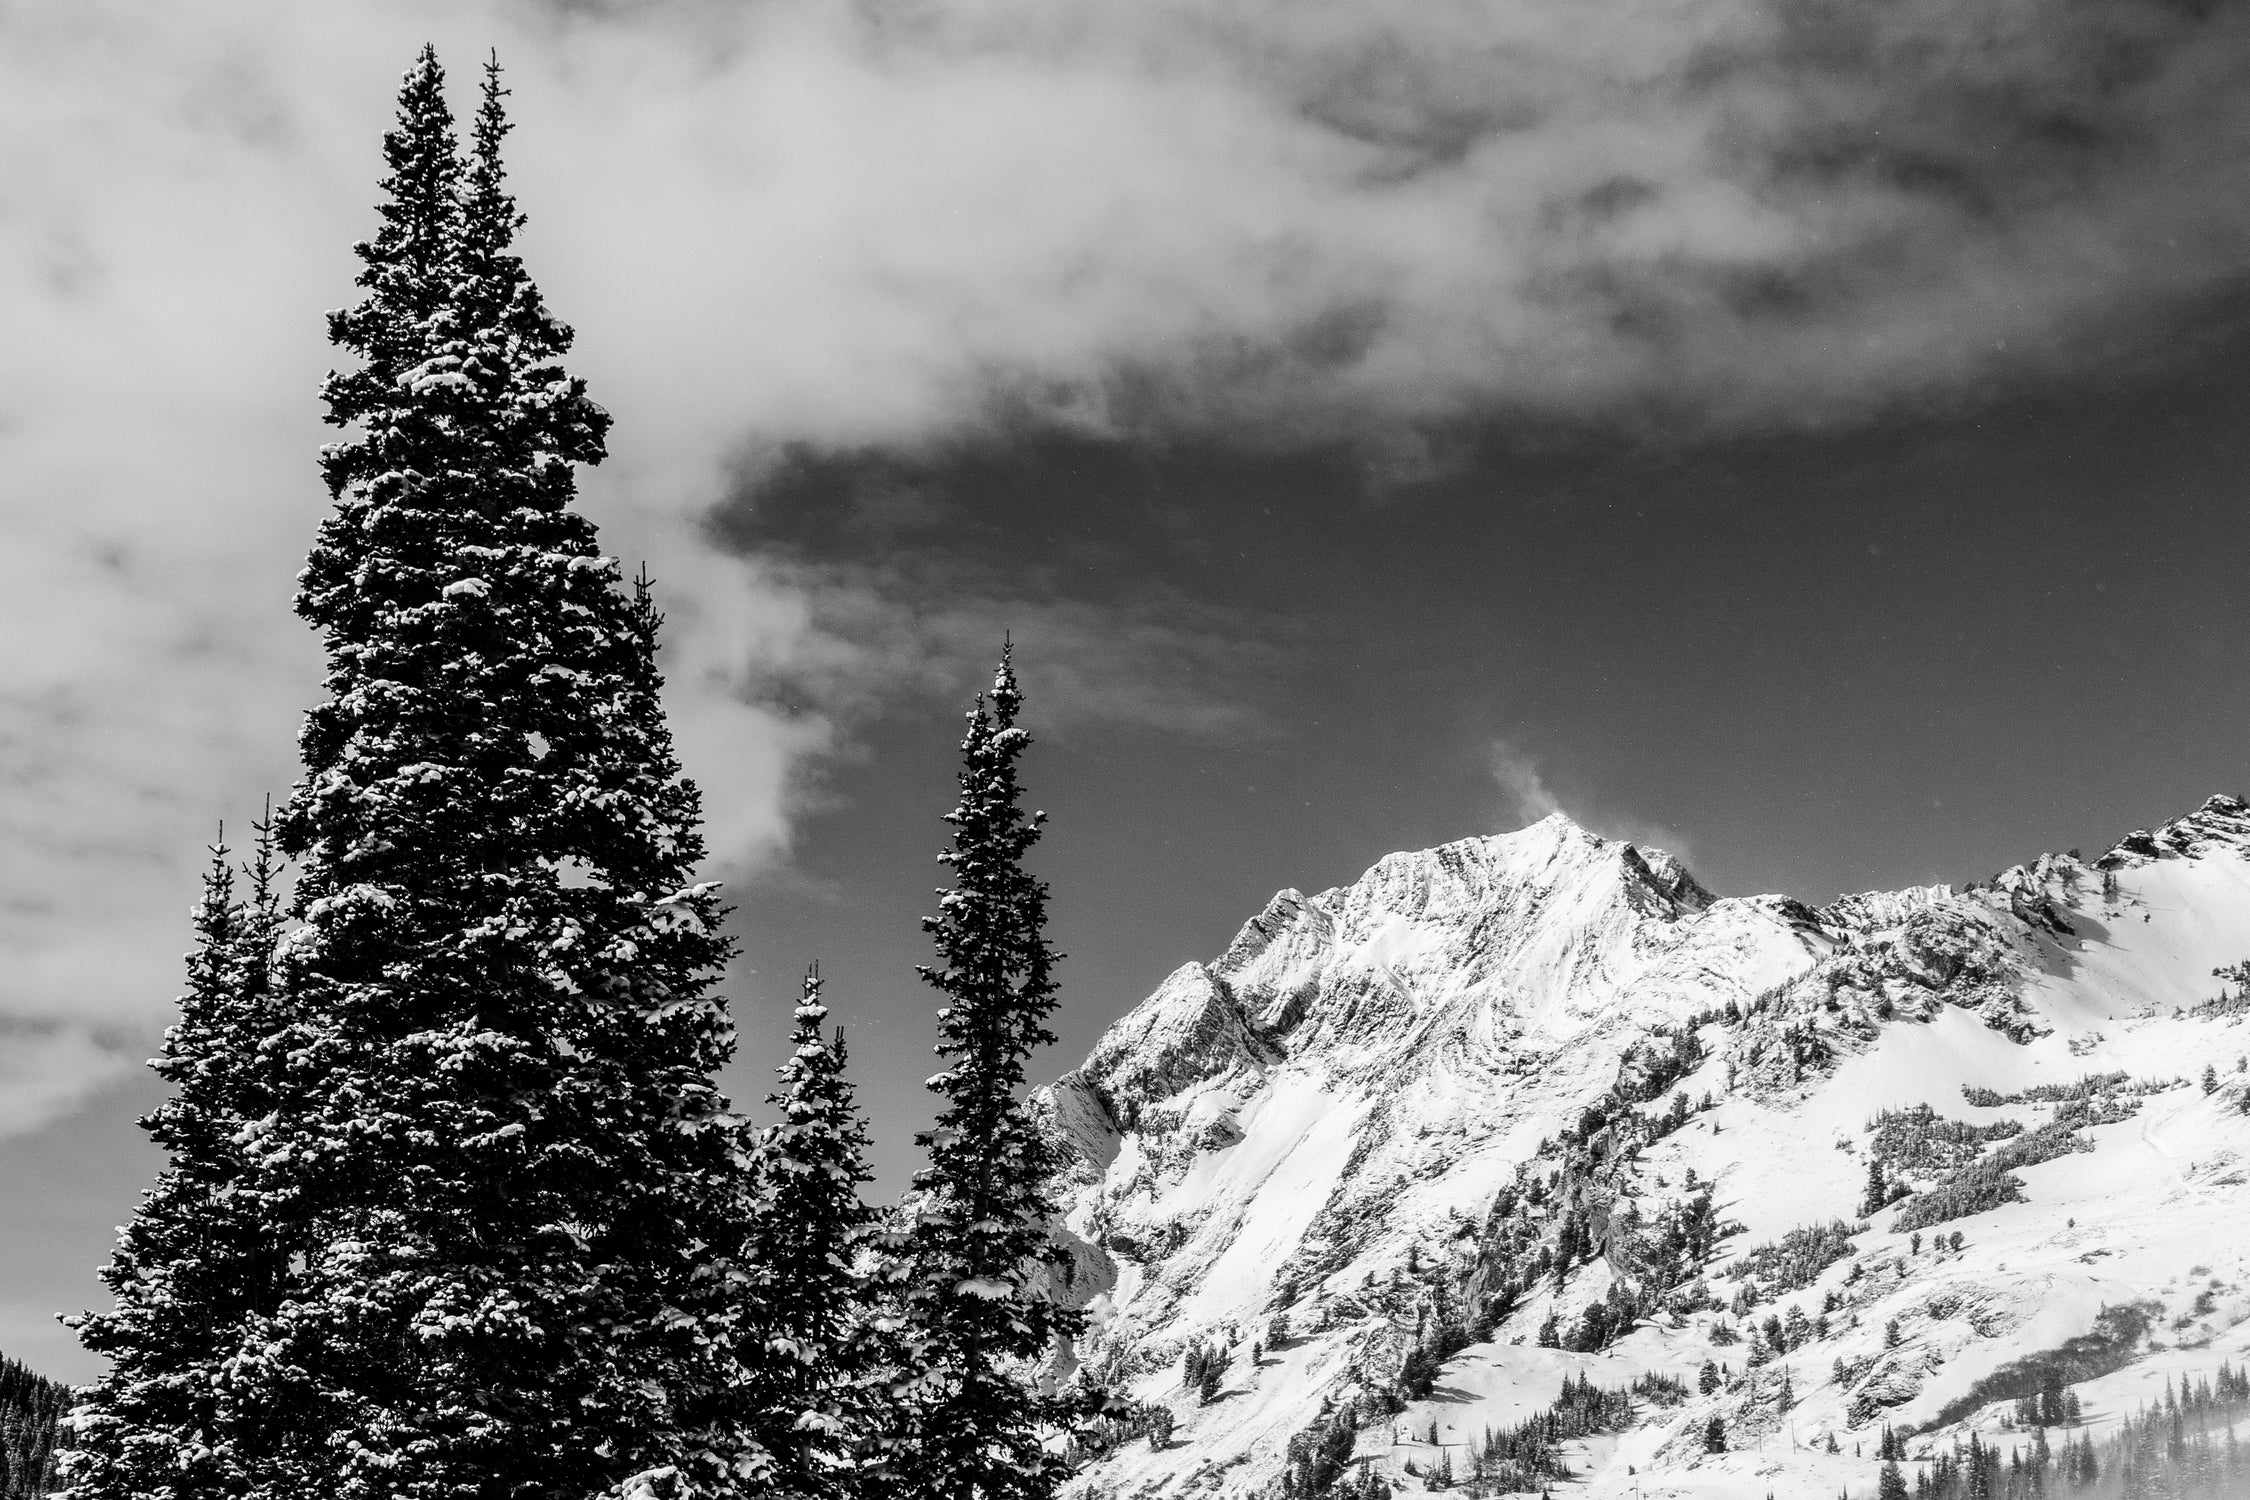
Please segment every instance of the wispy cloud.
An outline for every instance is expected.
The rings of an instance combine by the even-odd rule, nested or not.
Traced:
[[[1528,825],[1564,810],[1561,802],[1547,787],[1536,759],[1505,739],[1493,741],[1488,753],[1490,772],[1500,795],[1504,818],[1512,820],[1510,826]]]
[[[1068,736],[1087,728],[1127,726],[1194,738],[1235,742],[1258,739],[1272,729],[1259,707],[1264,682],[1289,666],[1288,624],[1221,610],[1158,589],[1125,600],[1096,602],[1011,590],[1006,580],[932,556],[913,564],[769,564],[809,601],[826,649],[793,653],[770,663],[771,682],[847,724],[907,697],[959,702],[986,684],[1004,638],[1013,636],[1031,713],[1044,732]]]
[[[1540,758],[1506,738],[1493,739],[1487,749],[1487,764],[1499,799],[1497,823],[1510,829],[1526,826],[1559,812],[1593,833],[1669,853],[1684,864],[1691,864],[1693,853],[1684,830],[1623,812],[1605,802],[1567,805],[1548,784]]]

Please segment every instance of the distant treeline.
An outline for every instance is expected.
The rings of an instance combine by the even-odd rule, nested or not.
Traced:
[[[1919,1463],[1886,1462],[1875,1500],[2139,1500],[2237,1500],[2250,1493],[2250,1454],[2236,1436],[2235,1424],[2250,1416],[2250,1376],[2222,1364],[2215,1379],[2167,1384],[2161,1403],[2145,1405],[2104,1440],[2063,1431],[2051,1445],[2042,1408],[2019,1403],[2017,1417],[2036,1423],[2005,1451],[1973,1434],[1967,1445]]]
[[[49,1493],[53,1486],[53,1460],[59,1418],[70,1403],[71,1388],[42,1377],[15,1360],[0,1357],[0,1500],[24,1500]]]

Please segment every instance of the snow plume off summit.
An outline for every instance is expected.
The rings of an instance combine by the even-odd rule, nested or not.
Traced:
[[[1815,908],[1785,897],[1716,898],[1666,854],[1595,836],[1558,814],[1515,833],[1387,857],[1347,888],[1277,894],[1214,962],[1183,965],[1039,1099],[1068,1153],[1069,1283],[1091,1314],[1080,1356],[1133,1398],[1076,1483],[1085,1496],[1536,1492],[1567,1480],[1587,1496],[1878,1496],[1896,1480],[1991,1496],[2035,1466],[2053,1494],[2117,1461],[2182,1411],[2149,1458],[2195,1495],[2241,1494],[2220,1429],[2250,1412],[2250,1094],[2250,807],[2219,797],[2092,860],[2053,854],[1973,884],[1860,895]]]

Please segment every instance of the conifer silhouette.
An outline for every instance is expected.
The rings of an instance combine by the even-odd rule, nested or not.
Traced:
[[[331,338],[358,362],[324,384],[330,423],[353,430],[320,460],[334,504],[301,575],[297,610],[324,638],[327,688],[300,735],[304,775],[275,819],[279,845],[298,866],[284,936],[266,927],[276,999],[257,1046],[229,1048],[198,1088],[264,1089],[225,1208],[255,1215],[264,1252],[215,1388],[192,1474],[136,1488],[131,1459],[96,1457],[76,1481],[83,1496],[458,1497],[724,1494],[760,1462],[734,1399],[756,1310],[742,1265],[750,1134],[711,1083],[733,1046],[732,1023],[708,988],[728,954],[715,889],[691,883],[701,852],[698,792],[680,773],[658,702],[657,615],[645,580],[629,589],[573,501],[576,465],[600,462],[609,419],[561,365],[572,334],[550,315],[511,247],[520,222],[501,164],[504,89],[488,65],[470,160],[463,162],[436,55],[424,48],[401,88],[376,236],[359,246],[361,299],[330,317]],[[157,1461],[187,1415],[137,1409],[120,1393],[91,1403],[88,1448]],[[161,1365],[180,1337],[155,1324],[91,1321],[88,1335],[125,1368]],[[161,1281],[160,1217],[146,1204],[120,1249],[139,1283]],[[224,892],[208,897],[207,949],[225,948]],[[194,1157],[160,1129],[180,1173]]]

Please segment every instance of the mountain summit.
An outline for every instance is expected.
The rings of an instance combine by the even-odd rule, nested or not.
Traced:
[[[1974,1436],[1980,1452],[2032,1444],[2019,1401],[2061,1381],[2082,1415],[2073,1440],[2111,1430],[2137,1401],[2250,1352],[2250,1135],[2243,965],[2250,957],[2250,807],[2216,796],[2193,814],[2127,837],[2096,860],[2055,854],[1974,883],[1852,896],[1818,908],[1784,897],[1714,898],[1669,854],[1594,835],[1558,814],[1517,832],[1386,857],[1349,887],[1277,894],[1215,960],[1179,968],[1040,1098],[1071,1159],[1062,1188],[1076,1256],[1069,1281],[1092,1315],[1081,1356],[1140,1403],[1144,1418],[1081,1472],[1087,1496],[1294,1494],[1456,1487],[1490,1495],[1570,1481],[1588,1496],[1876,1495],[1882,1459],[1930,1468]],[[1515,1429],[1561,1400],[1575,1414],[1528,1447]]]

